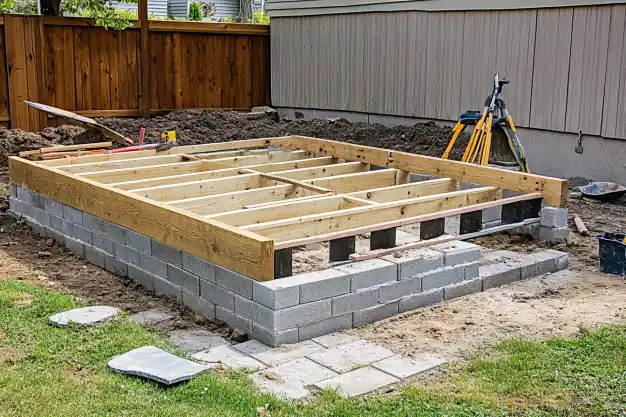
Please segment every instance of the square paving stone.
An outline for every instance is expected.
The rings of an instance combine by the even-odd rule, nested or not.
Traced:
[[[214,347],[206,351],[203,351],[193,354],[192,357],[203,362],[217,364],[222,364],[231,369],[241,369],[243,368],[255,370],[262,370],[266,368],[264,364],[245,354],[226,345]]]
[[[67,326],[71,323],[81,326],[91,326],[112,320],[120,314],[120,310],[114,307],[102,306],[92,306],[90,307],[80,308],[54,314],[49,319],[49,324],[59,327],[63,327]]]
[[[123,374],[134,375],[156,381],[166,385],[170,385],[190,379],[212,368],[212,366],[202,365],[180,357],[171,354],[161,349],[151,346],[140,347],[122,355],[115,357],[108,362],[108,366],[113,370]]]
[[[308,355],[308,358],[329,368],[337,372],[342,373],[350,371],[356,366],[364,366],[381,360],[394,355],[393,352],[369,341],[359,340],[353,342],[338,346],[319,353]]]
[[[257,360],[269,366],[274,366],[296,359],[317,353],[323,352],[325,348],[318,344],[312,341],[305,341],[294,344],[285,345],[275,348],[271,348],[268,350],[255,353],[247,353]]]
[[[205,330],[175,330],[168,333],[170,343],[177,347],[182,351],[189,354],[210,349],[210,348],[221,345],[228,345],[229,343],[223,338]]]
[[[250,355],[257,353],[265,352],[271,350],[272,348],[256,340],[248,340],[248,341],[231,346],[237,350],[245,354]]]
[[[371,366],[395,377],[402,379],[425,372],[438,367],[447,361],[440,358],[424,354],[411,358],[407,358],[397,355],[398,356],[393,356],[371,364]]]
[[[306,358],[299,358],[265,370],[256,373],[251,376],[251,379],[258,384],[261,391],[273,393],[280,397],[293,398],[301,398],[307,396],[309,393],[306,387],[317,382],[335,377],[338,374]]]
[[[351,335],[343,333],[334,333],[325,335],[311,339],[315,342],[327,348],[330,348],[360,340],[358,337]]]
[[[335,390],[341,395],[347,397],[362,395],[384,387],[394,383],[400,382],[400,380],[377,369],[370,367],[365,367],[328,379],[313,384],[314,387],[320,389],[330,389]]]

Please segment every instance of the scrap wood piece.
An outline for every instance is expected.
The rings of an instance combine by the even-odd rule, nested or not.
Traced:
[[[589,232],[586,226],[582,220],[578,215],[574,215],[574,222],[577,229],[579,233],[583,236],[588,236]]]
[[[406,244],[387,249],[383,249],[371,251],[365,254],[360,255],[352,254],[349,258],[353,261],[361,261],[388,255],[404,250],[422,248],[451,241],[458,240],[459,236],[444,235],[439,237]]]
[[[56,117],[64,119],[81,126],[88,128],[92,128],[97,130],[104,135],[124,145],[132,145],[133,141],[121,134],[99,123],[95,120],[91,118],[79,115],[75,113],[51,106],[39,103],[28,101],[24,101],[30,106],[39,110],[50,114]]]
[[[42,148],[34,150],[24,151],[18,153],[19,157],[35,156],[43,154],[48,154],[60,152],[73,151],[78,151],[90,149],[99,149],[111,147],[113,146],[112,142],[98,142],[100,143],[84,144],[63,146],[47,147]]]

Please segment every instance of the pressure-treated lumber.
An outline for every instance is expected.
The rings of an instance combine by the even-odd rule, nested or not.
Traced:
[[[364,226],[421,215],[448,209],[464,207],[489,201],[496,199],[496,187],[483,187],[474,189],[457,191],[395,202],[386,203],[375,206],[360,207],[334,212],[330,212],[241,227],[247,230],[253,230],[262,235],[281,241],[291,240],[325,234],[336,231],[347,230],[360,226]]]
[[[454,191],[458,190],[458,182],[447,178],[441,178],[432,180],[373,189],[369,189],[364,191],[351,193],[350,196],[373,201],[381,203],[395,201],[412,198]]]
[[[311,195],[313,192],[290,185],[283,185],[229,193],[169,202],[168,205],[187,209],[195,213],[206,215],[241,209],[249,205],[281,200]],[[371,187],[378,188],[395,184],[395,169],[387,169],[386,170],[372,171],[363,173],[343,175],[306,181],[308,183],[333,190],[337,193],[346,193],[363,190]]]
[[[184,162],[165,164],[161,165],[119,169],[107,171],[101,171],[81,173],[81,177],[98,180],[98,182],[107,183],[127,181],[132,179],[145,178],[154,178],[169,175],[189,173],[205,171],[213,169],[223,169],[225,165],[243,167],[268,162],[282,162],[306,158],[308,153],[304,151],[296,151],[292,152],[278,152],[265,155],[247,156],[202,161]]]
[[[22,157],[45,154],[50,153],[56,152],[73,151],[91,149],[100,149],[110,147],[112,147],[112,142],[100,142],[96,143],[77,145],[73,145],[50,147],[46,147],[34,150],[26,151],[19,152],[19,156]]]
[[[40,166],[35,163],[18,158],[10,157],[10,176],[11,182],[42,194],[50,198],[105,219],[185,251],[222,266],[258,280],[273,279],[273,241],[253,233],[240,230],[214,220],[204,218],[182,210],[164,206],[147,199],[60,171],[54,168]]]
[[[238,174],[241,168],[230,168],[226,169],[206,171],[144,179],[112,183],[110,185],[117,188],[128,190],[136,190],[174,184],[179,184],[218,178],[234,176]],[[311,158],[291,161],[254,165],[247,167],[262,172],[275,172],[287,170],[293,170],[312,167],[323,166],[332,164],[333,157],[324,157],[320,158]]]
[[[543,195],[546,203],[553,206],[562,207],[566,206],[568,193],[566,180],[519,172],[500,169],[461,162],[401,152],[321,139],[298,136],[292,136],[288,141],[275,141],[276,146],[295,147],[313,152],[320,156],[331,156],[348,160],[365,162],[380,166],[391,167],[406,171],[454,179],[467,182],[498,187],[524,193],[531,193],[538,192]]]
[[[331,232],[314,236],[288,240],[278,242],[275,240],[274,246],[275,250],[321,242],[337,239],[348,236],[352,236],[393,227],[400,227],[405,225],[419,223],[441,218],[453,216],[473,211],[486,209],[502,205],[521,201],[541,198],[541,193],[530,193],[498,200],[463,207],[439,211],[431,213],[373,224],[365,226],[360,226],[349,229]]]

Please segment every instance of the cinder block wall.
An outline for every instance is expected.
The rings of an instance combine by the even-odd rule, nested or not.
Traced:
[[[244,330],[254,338],[273,346],[306,340],[339,330],[357,327],[412,310],[432,305],[460,296],[482,291],[484,279],[492,286],[522,278],[521,269],[535,264],[523,258],[514,269],[493,271],[496,277],[481,276],[479,267],[480,247],[470,243],[455,241],[391,256],[347,264],[324,270],[267,282],[259,282],[128,229],[23,188],[11,185],[10,212],[17,217],[22,216],[36,234],[52,238],[89,262],[121,276],[127,276],[156,294],[170,297],[204,317],[221,319],[232,327]],[[540,273],[562,269],[568,265],[561,260],[565,254],[559,252],[545,257],[543,267],[531,270]]]

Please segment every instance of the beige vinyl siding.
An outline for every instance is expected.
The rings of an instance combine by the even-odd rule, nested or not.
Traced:
[[[272,18],[272,96],[274,106],[336,110],[455,121],[461,111],[469,109],[481,110],[492,87],[494,69],[512,82],[504,88],[504,97],[517,124],[524,127],[575,133],[582,129],[583,133],[626,139],[626,5],[611,6],[497,11],[369,13],[277,18]]]

